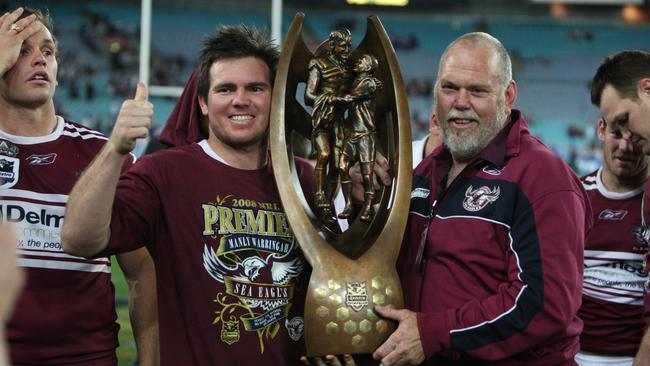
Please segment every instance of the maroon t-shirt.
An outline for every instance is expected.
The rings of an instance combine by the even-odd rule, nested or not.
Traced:
[[[47,365],[54,364],[116,365],[117,327],[114,306],[114,291],[110,279],[111,268],[109,259],[105,257],[89,260],[68,255],[61,250],[60,235],[68,195],[76,181],[105,143],[106,138],[98,132],[58,117],[55,131],[47,136],[31,137],[13,136],[0,131],[0,219],[17,224],[17,245],[20,256],[18,264],[27,271],[27,283],[16,304],[13,316],[8,323],[7,334],[12,362],[16,364]]]
[[[165,150],[142,158],[119,182],[112,217],[109,251],[116,252],[146,244],[151,252],[156,265],[159,303],[161,364],[166,365],[282,365],[299,364],[299,356],[304,354],[303,329],[303,303],[308,280],[309,267],[289,227],[269,165],[257,170],[240,170],[221,163],[204,140],[202,143]],[[311,197],[313,173],[306,160],[296,160],[297,171],[305,191]]]
[[[624,193],[609,192],[603,185],[598,170],[587,175],[581,179],[592,204],[594,225],[585,242],[585,262],[582,305],[578,313],[585,326],[580,338],[581,350],[599,354],[635,356],[643,334],[643,286],[648,276],[643,270],[643,257],[646,247],[641,225],[641,204],[643,187]]]

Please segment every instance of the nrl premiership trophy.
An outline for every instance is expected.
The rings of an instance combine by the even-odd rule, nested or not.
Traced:
[[[270,133],[272,162],[278,189],[290,226],[306,257],[313,268],[305,305],[305,338],[308,356],[371,353],[394,331],[396,324],[377,315],[372,308],[377,305],[399,308],[403,307],[402,293],[395,266],[407,220],[411,186],[411,138],[408,105],[403,81],[395,53],[379,19],[375,15],[368,18],[366,35],[355,51],[351,51],[352,37],[347,29],[334,30],[313,54],[307,47],[301,36],[304,14],[298,13],[292,22],[281,54],[274,86]],[[310,140],[316,156],[314,179],[314,202],[307,202],[294,168],[292,145]],[[375,191],[373,187],[373,170],[376,151],[388,158],[394,184]],[[363,178],[364,200],[356,210],[352,203],[350,168],[358,163]],[[347,202],[338,214],[332,204],[339,187]],[[349,228],[341,233],[332,228],[337,218],[348,219]],[[307,112],[301,101],[312,110]],[[287,184],[287,177],[292,177],[291,184]]]

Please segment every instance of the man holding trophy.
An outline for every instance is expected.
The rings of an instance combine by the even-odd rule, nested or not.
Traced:
[[[499,41],[486,33],[470,33],[460,37],[449,45],[441,58],[435,89],[435,113],[444,138],[444,145],[423,161],[415,171],[407,232],[397,265],[405,297],[405,309],[394,309],[378,306],[373,307],[380,316],[399,322],[399,326],[374,353],[373,357],[384,366],[401,365],[575,365],[574,357],[579,348],[578,337],[582,330],[582,321],[576,316],[580,303],[585,233],[591,228],[590,205],[580,182],[568,166],[531,135],[521,112],[512,108],[518,88],[512,79],[510,58]],[[316,365],[356,365],[348,354],[340,360],[331,355],[313,360]]]

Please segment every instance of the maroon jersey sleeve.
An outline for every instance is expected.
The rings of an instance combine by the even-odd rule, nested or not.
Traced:
[[[151,239],[158,219],[160,204],[160,193],[158,189],[160,182],[159,170],[155,169],[149,157],[145,156],[124,173],[120,178],[116,192],[111,221],[111,236],[108,250],[103,254],[113,254],[127,252],[148,244],[153,244]],[[171,191],[166,193],[173,194]]]

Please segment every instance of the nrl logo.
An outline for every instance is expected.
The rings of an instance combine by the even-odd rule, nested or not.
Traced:
[[[366,285],[366,282],[347,282],[346,298],[345,302],[347,306],[358,312],[364,307],[368,305],[368,297]]]
[[[0,188],[9,188],[13,186],[17,183],[19,174],[19,165],[20,161],[16,158],[6,157],[0,157]]]
[[[235,317],[231,317],[231,320],[227,321],[223,322],[221,333],[221,340],[225,343],[229,345],[239,341],[240,337],[239,322],[236,318],[232,320]]]
[[[500,192],[500,187],[495,187],[491,189],[487,186],[483,186],[475,190],[474,190],[472,186],[469,186],[465,193],[465,197],[463,201],[463,208],[468,211],[473,212],[479,211],[484,208],[487,204],[495,201],[499,198]]]
[[[0,155],[5,155],[11,157],[16,157],[18,154],[18,147],[4,140],[3,140],[1,141],[0,142]]]

